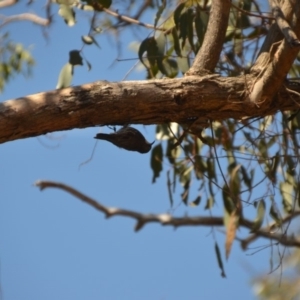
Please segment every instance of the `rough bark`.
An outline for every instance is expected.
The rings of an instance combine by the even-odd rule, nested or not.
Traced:
[[[266,40],[268,43],[265,42],[262,48],[266,49],[270,49],[268,53],[262,53],[258,59],[255,66],[252,70],[253,71],[261,70],[252,88],[249,96],[249,100],[254,103],[260,105],[261,102],[271,102],[278,89],[282,84],[299,52],[300,20],[300,3],[294,0],[292,1],[284,1],[282,5],[282,13],[281,18],[285,17],[285,24],[290,24],[290,27],[285,28],[281,28],[283,22],[281,21],[280,25],[273,26],[273,32],[267,35]],[[280,29],[287,35],[287,29],[291,36],[290,39],[285,38],[276,43],[277,39],[283,36]],[[293,44],[289,40],[295,40],[294,37],[298,37],[297,41]],[[294,21],[288,21],[293,17]]]
[[[271,103],[261,103],[259,107],[246,100],[248,91],[254,79],[246,76],[228,78],[211,75],[202,77],[190,76],[185,78],[142,81],[112,82],[101,81],[76,87],[42,93],[7,101],[0,104],[0,143],[45,134],[50,132],[78,128],[83,128],[100,125],[145,124],[159,124],[169,122],[177,122],[183,124],[189,124],[200,119],[220,120],[229,118],[242,119],[274,114],[279,111],[298,109],[300,101],[300,84],[286,84],[285,86],[294,92],[288,93],[284,87],[276,95]]]
[[[213,72],[219,60],[220,54],[223,48],[223,44],[226,33],[230,11],[231,6],[231,2],[228,0],[213,0],[212,4],[207,31],[205,35],[203,43],[199,51],[196,56],[195,60],[192,67],[187,73],[187,75],[202,75],[210,73],[214,73]]]

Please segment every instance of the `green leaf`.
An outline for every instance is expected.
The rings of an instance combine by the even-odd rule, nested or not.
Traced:
[[[58,82],[56,88],[59,89],[69,87],[72,81],[73,75],[73,71],[74,67],[70,63],[66,63],[61,70],[60,74],[59,75]]]
[[[201,179],[205,176],[202,175],[207,171],[207,167],[206,163],[203,159],[202,157],[197,155],[194,160],[195,162],[195,167],[194,169],[196,176],[197,179]]]
[[[88,70],[89,72],[92,68],[92,67],[91,63],[87,60],[85,59],[86,64],[87,64]]]
[[[81,37],[83,42],[87,45],[95,44],[97,47],[101,49],[100,45],[98,43],[94,37],[90,35],[86,35]]]
[[[109,8],[111,6],[112,2],[112,0],[95,0],[105,8]]]
[[[226,231],[225,250],[225,256],[227,260],[228,260],[232,247],[232,245],[236,236],[236,233],[238,221],[238,217],[235,210],[229,216],[228,220],[226,223]]]
[[[185,12],[181,14],[179,21],[179,39],[182,39],[181,46],[181,48],[184,48],[185,42],[188,35],[188,11],[185,11]]]
[[[142,64],[147,68],[148,68],[146,64],[144,63],[143,59],[143,55],[146,51],[147,52],[150,41],[154,39],[153,37],[149,37],[151,38],[146,38],[145,41],[144,39],[140,45],[138,53],[139,58]]]
[[[280,190],[282,197],[283,206],[285,210],[287,213],[291,213],[293,210],[293,200],[292,196],[293,194],[293,185],[287,182],[280,182]]]
[[[188,199],[189,191],[191,180],[191,172],[193,169],[193,167],[191,166],[187,168],[185,164],[183,164],[180,173],[180,182],[183,186],[184,190],[182,194],[181,195],[182,200],[186,206],[188,203]]]
[[[242,3],[243,4],[242,9],[248,11],[252,10],[251,9],[252,1],[250,0],[243,0]]]
[[[205,208],[204,207],[205,210],[210,209],[214,206],[214,201],[213,197],[209,197],[207,200]]]
[[[298,206],[300,209],[300,182],[298,182],[297,191],[297,201],[298,199],[297,203],[298,201]]]
[[[157,66],[156,62],[159,55],[158,52],[157,42],[155,38],[153,37],[151,38],[149,38],[148,42],[147,53],[147,57],[151,66]]]
[[[179,28],[178,26],[180,18],[180,16],[184,7],[185,7],[185,3],[183,2],[179,4],[176,8],[174,12],[174,22],[177,29]]]
[[[157,11],[154,23],[154,27],[156,27],[159,20],[166,6],[166,0],[162,0],[162,5],[160,6],[159,7],[158,11]]]
[[[158,124],[156,128],[156,133],[155,138],[158,140],[164,140],[173,139],[173,137],[168,127],[168,124]],[[176,123],[175,123],[171,123],[171,127],[174,133],[174,128],[176,132],[178,127]],[[174,124],[176,125],[174,126],[173,124]]]
[[[163,60],[163,64],[166,74],[169,78],[173,78],[177,76],[178,72],[178,67],[177,62],[173,59],[168,58],[168,59]]]
[[[67,25],[70,26],[70,27],[75,25],[76,21],[75,17],[75,13],[72,7],[71,7],[67,5],[61,4],[60,7],[58,14],[62,17]]]
[[[157,65],[159,70],[162,74],[167,75],[167,71],[166,70],[163,62],[165,53],[165,41],[166,43],[165,35],[162,33],[157,37],[156,42],[156,52],[154,55],[156,59]]]
[[[280,155],[279,157],[280,151],[278,151],[272,159],[272,163],[270,171],[267,174],[272,183],[276,184],[277,180],[277,171],[278,165],[280,161]]]
[[[252,186],[253,176],[253,172],[252,172],[253,170],[250,171],[250,178],[248,175],[246,168],[243,166],[241,166],[241,171],[243,178],[243,180],[246,186],[250,189]]]
[[[96,34],[102,33],[103,29],[102,31],[102,27],[98,26],[100,27],[94,27],[93,29],[94,33],[98,33]]]
[[[287,166],[286,169],[287,173],[293,176],[296,174],[296,165],[297,165],[292,157],[288,155],[287,157],[286,155],[286,162]]]
[[[224,184],[223,188],[222,189],[222,195],[224,207],[229,216],[235,210],[235,206],[233,201],[232,200],[230,191],[228,186],[226,185],[228,184]]]
[[[163,151],[162,146],[163,145],[159,144],[153,148],[151,154],[151,167],[153,171],[153,174],[152,183],[155,183],[157,177],[158,178],[160,174],[160,173],[163,169],[162,163],[163,159]]]
[[[195,200],[190,203],[189,205],[195,207],[193,206],[198,206],[200,204],[201,200],[201,196],[199,196],[201,195],[197,196]]]
[[[95,3],[96,4],[99,4],[105,8],[109,8],[111,6],[112,2],[112,0],[87,0],[83,1],[89,3],[87,4],[94,6],[92,7],[96,7]]]
[[[77,50],[73,50],[69,52],[69,63],[74,66],[79,65],[83,65],[83,61],[82,57],[80,53],[81,52]]]
[[[276,223],[276,224],[280,226],[282,223],[282,218],[281,218],[279,210],[274,200],[275,199],[271,199],[272,203],[270,208],[270,212],[269,213],[271,217]]]
[[[224,279],[226,276],[224,269],[222,260],[220,250],[218,245],[215,241],[215,252],[217,257],[218,265],[221,270],[221,275]]]
[[[198,6],[196,11],[195,22],[195,26],[196,32],[198,39],[199,45],[202,46],[203,41],[205,33],[207,28],[208,20],[208,15],[207,13],[202,11],[200,7]]]
[[[94,36],[92,36],[93,42],[100,50],[101,48]]]
[[[265,202],[263,199],[259,201],[257,207],[257,215],[255,220],[254,221],[253,226],[251,232],[254,232],[261,228],[262,225],[264,220],[265,212],[266,208],[265,206]]]
[[[174,164],[179,156],[181,152],[181,148],[179,147],[174,147],[174,139],[168,139],[167,143],[166,156],[168,159],[171,165],[175,165]]]
[[[178,57],[177,59],[177,63],[180,71],[181,71],[183,75],[184,74],[190,69],[190,65],[188,57]]]
[[[231,170],[230,175],[229,184],[230,188],[230,192],[232,196],[233,197],[237,197],[240,193],[240,181],[239,172],[238,172],[241,166],[242,165],[237,165]]]
[[[181,52],[179,40],[178,34],[176,29],[175,26],[172,30],[172,34],[174,46],[174,49],[176,53],[180,58],[181,56]]]
[[[195,17],[194,12],[192,8],[189,8],[187,11],[187,35],[190,46],[194,53],[196,53],[194,43],[194,35],[193,31],[194,17]]]
[[[90,45],[94,43],[92,42],[94,42],[92,37],[88,35],[85,35],[81,37],[82,40],[85,44]]]
[[[172,191],[171,186],[172,188],[172,183],[170,177],[170,170],[168,170],[167,173],[167,182],[168,192],[170,204],[171,208],[173,205],[173,201],[174,203],[173,198]]]
[[[215,166],[214,162],[212,158],[207,158],[207,162],[206,160],[207,166],[207,172],[210,179],[215,179],[216,177],[215,170]]]

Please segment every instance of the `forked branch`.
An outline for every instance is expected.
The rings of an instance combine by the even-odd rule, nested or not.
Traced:
[[[57,188],[65,191],[74,196],[98,210],[104,213],[107,218],[114,216],[124,216],[136,220],[135,231],[141,230],[146,223],[159,223],[165,226],[172,226],[175,228],[182,226],[224,226],[224,217],[187,217],[174,217],[169,214],[144,214],[134,211],[111,207],[107,207],[98,202],[75,189],[65,184],[51,181],[38,181],[34,184],[42,190],[46,188]],[[250,236],[255,238],[262,237],[276,241],[282,245],[292,247],[300,247],[300,240],[292,235],[288,236],[284,234],[275,234],[270,231],[270,227],[263,228],[256,231]],[[240,219],[240,226],[244,227],[251,230],[253,227],[253,222],[246,219]],[[292,215],[288,220],[290,221],[291,219],[300,215],[300,211]],[[243,240],[242,245],[244,250],[246,249],[243,244]]]

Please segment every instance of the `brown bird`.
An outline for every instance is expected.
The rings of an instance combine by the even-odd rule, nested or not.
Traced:
[[[98,133],[94,138],[108,141],[117,146],[121,148],[125,149],[129,151],[136,151],[140,153],[148,153],[151,149],[153,143],[149,143],[141,133],[136,129],[132,127],[126,126],[123,127],[117,131],[109,134],[102,133]]]

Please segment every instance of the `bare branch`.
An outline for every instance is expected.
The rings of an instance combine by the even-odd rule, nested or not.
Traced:
[[[1,15],[0,17],[3,21],[1,25],[0,23],[0,29],[5,26],[12,22],[19,21],[29,21],[38,25],[43,26],[49,26],[51,22],[51,20],[40,17],[37,15],[30,13],[22,13],[24,14],[20,14],[6,17],[6,16]]]
[[[242,9],[233,3],[231,3],[231,6],[235,8],[237,10],[247,15],[254,17],[263,19],[274,20],[274,17],[270,17],[262,14],[260,15],[252,13],[243,9]]]
[[[175,122],[188,125],[196,118],[199,123],[202,119],[221,120],[228,118],[238,119],[269,115],[275,114],[279,110],[286,110],[299,109],[300,96],[292,95],[284,88],[280,92],[276,103],[271,106],[264,102],[259,109],[244,99],[243,93],[247,88],[248,82],[252,82],[253,78],[244,76],[224,78],[213,75],[203,77],[189,76],[184,78],[159,80],[113,82],[101,81],[80,86],[36,94],[0,103],[0,143],[18,139],[36,136],[55,131],[89,127],[101,125],[148,124],[160,124],[168,122]],[[296,92],[300,92],[300,85],[286,83],[285,87]]]
[[[144,214],[128,210],[117,208],[111,207],[107,207],[101,204],[95,200],[81,193],[75,189],[67,185],[60,183],[49,181],[38,181],[34,184],[42,190],[46,188],[56,188],[61,189],[71,194],[86,203],[105,214],[107,218],[114,216],[123,216],[135,219],[137,222],[135,229],[137,231],[141,229],[146,223],[159,223],[162,225],[169,225],[174,227],[183,226],[193,226],[197,225],[208,226],[223,226],[223,217],[184,217],[180,218],[174,217],[168,214]]]
[[[17,0],[4,0],[0,1],[0,8],[2,8],[14,5],[15,4],[19,1]]]
[[[294,247],[293,243],[298,240],[296,238],[292,236],[288,237],[285,233],[277,234],[273,234],[274,228],[278,228],[280,231],[280,229],[276,223],[277,222],[274,222],[262,230],[258,233],[251,234],[250,236],[245,239],[241,240],[241,243],[242,249],[247,249],[250,243],[254,242],[258,237],[263,236],[269,239],[274,240],[275,240],[286,246],[290,246],[289,244],[293,245]],[[287,223],[291,222],[294,219],[300,216],[300,211],[296,211],[286,216],[281,220],[281,224],[282,226]]]
[[[231,1],[227,0],[213,0],[207,29],[202,46],[197,54],[192,67],[185,75],[202,75],[213,72],[219,60],[222,49],[228,23],[229,16],[231,4]]]
[[[133,24],[145,27],[149,29],[153,29],[156,30],[165,31],[165,29],[163,28],[158,27],[154,27],[153,25],[141,22],[138,20],[122,15],[121,15],[117,12],[113,12],[112,10],[102,7],[100,8],[108,14],[112,16],[117,18],[122,21]]]
[[[146,223],[159,223],[165,226],[172,226],[176,228],[180,226],[224,226],[224,217],[174,217],[168,214],[144,214],[134,211],[111,207],[106,207],[95,200],[83,194],[70,186],[61,183],[50,181],[38,181],[34,184],[42,190],[46,188],[57,188],[67,192],[105,214],[107,218],[114,216],[124,216],[136,220],[135,231],[141,230]],[[278,241],[282,245],[293,247],[300,247],[300,240],[295,238],[294,236],[287,236],[283,234],[274,234],[270,232],[268,227],[264,229],[257,230],[254,234],[255,238],[262,237]],[[253,222],[245,219],[240,219],[240,225],[249,229],[253,229]],[[297,215],[300,215],[299,211]]]

